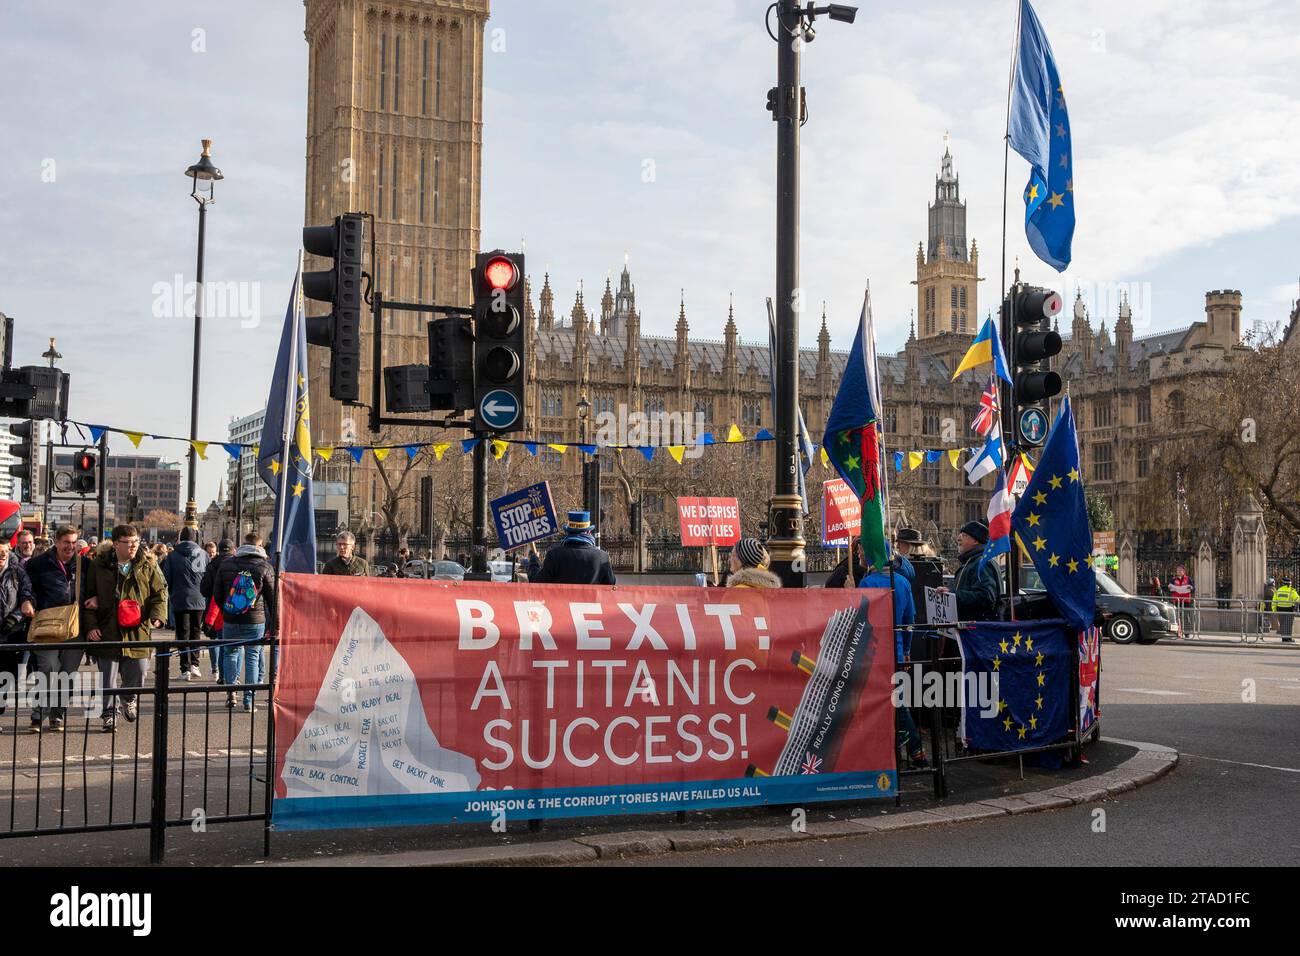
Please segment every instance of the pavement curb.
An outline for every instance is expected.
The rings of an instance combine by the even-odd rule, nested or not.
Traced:
[[[1138,748],[1138,752],[1113,770],[1046,790],[966,803],[948,803],[924,809],[807,823],[803,833],[781,824],[671,833],[639,830],[515,846],[510,845],[442,850],[421,850],[384,856],[356,855],[258,865],[285,866],[344,867],[543,866],[724,849],[807,840],[860,837],[872,833],[935,827],[1064,808],[1096,801],[1148,785],[1173,770],[1179,760],[1178,752],[1162,745],[1130,741],[1112,741]]]

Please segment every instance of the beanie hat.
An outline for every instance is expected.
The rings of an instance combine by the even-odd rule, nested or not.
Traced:
[[[746,538],[739,541],[734,547],[734,552],[737,558],[744,567],[767,569],[770,562],[770,557],[766,549],[759,540],[752,538]]]
[[[988,543],[989,533],[987,526],[980,522],[976,521],[971,521],[962,526],[960,531],[974,539],[980,544],[984,544]]]

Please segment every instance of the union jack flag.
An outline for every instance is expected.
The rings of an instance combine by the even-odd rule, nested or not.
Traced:
[[[806,755],[801,767],[801,774],[808,775],[819,773],[822,760],[818,757],[807,751]]]
[[[982,437],[987,438],[994,425],[998,420],[1000,412],[998,400],[998,387],[996,375],[992,375],[986,388],[981,397],[979,411],[972,425],[972,429]]]

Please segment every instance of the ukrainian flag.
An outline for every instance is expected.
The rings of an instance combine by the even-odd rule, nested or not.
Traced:
[[[952,376],[954,381],[965,371],[993,363],[997,375],[1009,384],[1012,382],[998,333],[991,317],[985,323],[976,337],[970,349]]]

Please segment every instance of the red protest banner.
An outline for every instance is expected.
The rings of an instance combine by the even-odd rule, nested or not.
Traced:
[[[851,487],[839,478],[824,482],[822,502],[822,538],[824,546],[847,546],[851,538],[859,535],[861,524],[861,502]]]
[[[741,527],[738,500],[733,498],[677,498],[683,546],[691,547],[716,545],[731,546],[741,540]]]
[[[276,735],[275,826],[290,829],[494,820],[503,812],[520,819],[728,807],[891,796],[896,792],[892,691],[893,641],[887,592],[834,590],[721,592],[695,588],[618,588],[476,584],[285,575],[281,662],[275,705]]]

